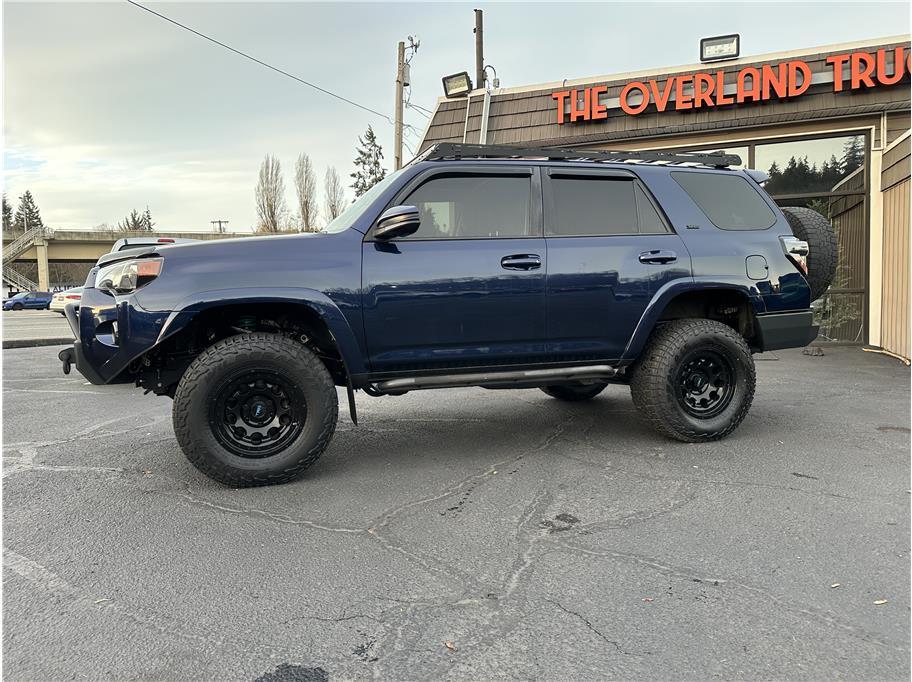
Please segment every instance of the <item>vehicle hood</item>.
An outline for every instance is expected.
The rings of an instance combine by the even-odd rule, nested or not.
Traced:
[[[137,300],[146,310],[174,310],[182,307],[183,303],[202,293],[223,290],[256,289],[266,296],[270,289],[307,288],[325,292],[342,288],[356,290],[360,287],[361,234],[353,229],[337,233],[306,233],[259,237],[223,239],[158,247],[147,255],[160,255],[164,260],[162,271],[157,279],[136,293]]]

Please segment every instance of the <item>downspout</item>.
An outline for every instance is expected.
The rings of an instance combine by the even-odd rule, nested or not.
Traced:
[[[488,124],[491,100],[491,91],[486,88],[484,94],[480,132],[479,135],[479,144],[487,144],[488,132]]]
[[[466,100],[467,104],[465,118],[463,140],[463,144],[467,143],[467,136],[468,120],[471,107],[471,93],[469,93]]]

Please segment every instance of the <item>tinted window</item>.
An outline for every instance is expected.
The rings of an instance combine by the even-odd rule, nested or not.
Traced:
[[[640,186],[636,184],[636,197],[639,219],[639,232],[648,234],[668,232],[668,229],[665,223],[659,215],[657,210]]]
[[[414,205],[420,210],[421,224],[418,230],[406,239],[457,239],[522,237],[531,235],[530,207],[531,203],[531,176],[522,176],[467,175],[436,177],[423,184],[401,202],[407,205]]]
[[[636,201],[634,193],[634,181],[607,177],[591,177],[552,177],[550,182],[553,208],[549,216],[547,233],[551,235],[572,236],[592,236],[614,234],[629,234],[638,232]]]
[[[756,189],[743,177],[718,173],[672,172],[672,176],[702,210],[713,224],[722,229],[733,230],[760,230],[770,228],[775,223],[775,215]]]

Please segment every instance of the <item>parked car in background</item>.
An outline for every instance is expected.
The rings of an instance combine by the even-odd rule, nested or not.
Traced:
[[[153,246],[163,246],[171,244],[193,243],[199,240],[188,238],[150,237],[130,237],[120,239],[115,242],[110,252],[114,253],[127,250]]]
[[[47,309],[51,302],[52,296],[51,292],[36,291],[32,292],[22,292],[3,302],[3,310],[43,309]]]
[[[69,303],[75,303],[77,310],[82,296],[82,287],[77,287],[63,291],[54,293],[49,309],[64,315],[65,306]]]

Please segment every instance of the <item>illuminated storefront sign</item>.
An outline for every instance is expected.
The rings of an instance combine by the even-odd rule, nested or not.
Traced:
[[[631,81],[624,86],[616,100],[607,103],[608,85],[598,85],[551,93],[557,104],[557,123],[604,120],[608,118],[608,109],[618,107],[628,115],[638,115],[654,105],[655,111],[701,109],[796,97],[806,92],[814,80],[810,66],[803,60],[790,60],[776,64],[746,67],[736,72],[720,70],[713,73],[700,73],[672,76],[663,80]],[[874,54],[862,51],[828,56],[825,61],[833,72],[825,74],[834,92],[897,84],[912,71],[912,54],[903,46],[891,50],[881,49]],[[892,55],[892,70],[888,63],[888,55]]]

